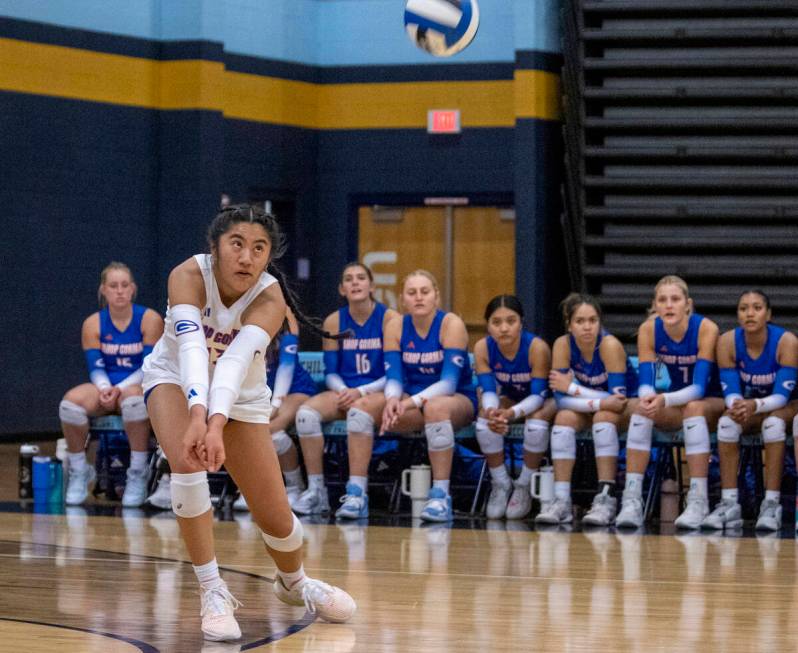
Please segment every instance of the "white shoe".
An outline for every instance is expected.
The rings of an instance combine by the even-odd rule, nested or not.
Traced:
[[[147,503],[154,507],[165,510],[172,510],[170,487],[170,473],[164,473],[160,478],[156,490],[147,498]]]
[[[491,482],[491,490],[488,498],[486,514],[488,519],[500,519],[504,517],[506,512],[511,491],[513,487],[512,483],[502,484],[498,482]]]
[[[234,502],[232,507],[234,511],[249,511],[249,507],[243,494],[240,492],[238,498]]]
[[[206,640],[215,641],[234,640],[241,638],[241,631],[234,615],[235,610],[242,605],[229,591],[226,584],[222,582],[219,586],[208,590],[201,588],[201,601],[202,631]]]
[[[312,578],[306,577],[293,585],[290,589],[285,586],[281,577],[277,573],[273,586],[276,596],[282,601],[290,605],[300,606],[304,605],[309,612],[325,621],[333,623],[341,623],[349,620],[355,614],[357,606],[352,597],[342,589]]]
[[[541,511],[535,518],[535,524],[563,524],[572,522],[573,518],[572,503],[570,499],[562,499],[554,497],[555,499],[543,505]]]
[[[703,530],[711,530],[738,529],[743,525],[743,521],[741,517],[741,507],[738,502],[728,499],[722,499],[708,516],[704,518],[700,525]]]
[[[292,509],[298,514],[303,515],[327,513],[330,509],[328,495],[326,487],[310,487],[301,493],[294,503]]]
[[[513,484],[513,491],[506,509],[506,518],[509,520],[516,520],[523,519],[530,513],[532,506],[532,498],[530,492],[530,487],[528,483],[519,484],[517,480]]]
[[[779,501],[764,499],[761,504],[759,514],[755,528],[759,531],[780,531],[782,523],[782,507]]]
[[[289,506],[293,509],[294,504],[301,495],[306,489],[304,485],[291,485],[286,487],[286,492],[289,504]]]
[[[709,506],[707,498],[690,491],[687,497],[687,504],[681,515],[676,519],[674,523],[677,528],[694,530],[699,528],[704,520],[709,514]]]
[[[82,472],[70,466],[68,472],[67,490],[65,500],[66,505],[80,505],[87,499],[89,486],[96,480],[96,473],[93,466],[86,464]]]
[[[122,498],[122,507],[139,507],[143,505],[147,499],[147,490],[149,471],[146,467],[142,469],[128,468],[126,476],[126,483],[124,492]]]
[[[584,524],[595,526],[608,526],[612,524],[615,519],[617,511],[617,499],[609,494],[609,488],[605,487],[602,491],[595,496],[592,503],[591,508],[585,515],[582,520]]]
[[[632,494],[625,491],[623,494],[621,511],[618,514],[615,521],[617,527],[626,528],[639,528],[643,526],[644,518],[642,497],[636,493]]]

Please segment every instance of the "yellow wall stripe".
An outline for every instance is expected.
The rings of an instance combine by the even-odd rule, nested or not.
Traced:
[[[513,127],[516,118],[558,119],[559,115],[559,78],[549,72],[520,70],[515,72],[514,80],[334,84],[322,85],[225,70],[223,63],[191,60],[161,62],[145,59],[0,38],[0,90],[165,110],[216,110],[231,118],[319,129],[425,128],[428,108],[460,108],[463,127]]]

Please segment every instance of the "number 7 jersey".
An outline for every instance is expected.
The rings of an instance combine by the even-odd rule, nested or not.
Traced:
[[[688,328],[682,340],[678,342],[672,340],[665,330],[664,325],[660,317],[655,318],[655,352],[658,364],[664,365],[667,369],[670,379],[669,392],[677,391],[692,384],[695,365],[698,359],[700,325],[705,317],[694,313],[689,316]],[[713,368],[707,385],[706,396],[722,396],[718,375],[717,365],[713,363]]]
[[[383,351],[383,326],[384,318],[387,307],[383,303],[375,302],[374,310],[363,325],[359,325],[351,316],[348,306],[339,309],[339,332],[350,330],[355,336],[339,341],[339,374],[348,387],[352,388],[372,382],[384,376]]]

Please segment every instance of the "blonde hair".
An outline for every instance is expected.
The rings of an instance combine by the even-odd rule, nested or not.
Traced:
[[[427,270],[423,269],[416,269],[405,276],[402,282],[402,292],[404,292],[405,285],[410,278],[414,276],[421,276],[429,280],[436,294],[436,305],[439,305],[440,301],[440,292],[437,280],[433,274]]]
[[[685,280],[676,275],[666,275],[659,280],[655,285],[654,294],[648,317],[652,320],[656,315],[656,296],[660,287],[664,285],[675,285],[681,290],[685,298],[687,305],[687,315],[689,316],[693,311],[693,302],[690,296],[688,286]]]
[[[127,273],[134,288],[133,299],[135,299],[136,293],[135,280],[131,270],[126,264],[116,261],[112,261],[104,268],[100,274],[100,285],[98,288],[98,302],[100,309],[105,308],[107,302],[101,291],[102,287],[106,283],[108,275],[111,271],[119,270]]]

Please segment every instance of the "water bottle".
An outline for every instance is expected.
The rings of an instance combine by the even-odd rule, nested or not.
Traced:
[[[62,464],[63,492],[65,493],[68,475],[68,460],[69,462],[67,444],[65,438],[59,438],[56,443],[56,449],[55,456]]]
[[[32,473],[33,457],[39,453],[39,449],[38,445],[32,444],[24,444],[20,446],[19,461],[19,474],[18,472],[19,488],[18,493],[20,499],[31,499],[33,496],[33,486]]]

